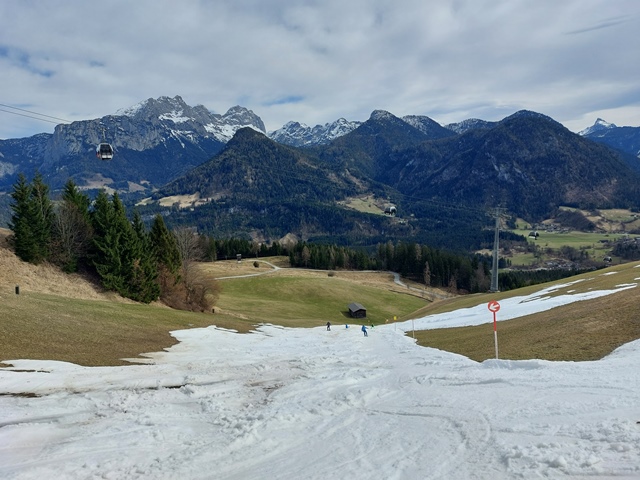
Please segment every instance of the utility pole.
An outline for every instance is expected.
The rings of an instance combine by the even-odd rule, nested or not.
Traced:
[[[491,280],[490,292],[499,292],[498,283],[498,262],[499,240],[500,219],[504,209],[496,207],[494,215],[495,217],[495,232],[494,236],[493,257]]]

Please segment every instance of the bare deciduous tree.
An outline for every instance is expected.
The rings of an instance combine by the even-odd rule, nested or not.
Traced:
[[[172,290],[170,297],[174,307],[197,311],[211,311],[217,299],[220,289],[218,282],[208,273],[198,266],[197,262],[202,260],[203,255],[202,242],[197,233],[192,228],[178,228],[173,231],[182,262],[181,273],[181,281]]]
[[[78,260],[86,255],[89,245],[91,237],[91,228],[86,219],[74,204],[63,202],[59,207],[54,218],[53,247],[53,260],[60,265],[66,270],[74,270],[77,264]]]

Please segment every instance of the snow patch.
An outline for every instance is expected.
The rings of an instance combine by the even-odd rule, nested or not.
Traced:
[[[119,367],[87,367],[45,360],[8,360],[9,368],[0,369],[0,476],[13,479],[158,478],[301,478],[309,479],[434,478],[460,479],[475,478],[636,478],[640,476],[640,433],[638,411],[640,403],[640,340],[622,346],[601,361],[570,362],[487,360],[479,364],[463,356],[420,346],[396,324],[375,326],[365,338],[357,328],[339,328],[327,332],[324,326],[299,330],[264,324],[248,335],[211,327],[171,332],[179,342],[166,350],[145,355],[153,363]],[[590,298],[588,294],[549,296],[559,287],[500,301],[499,321]],[[417,319],[419,327],[473,325],[492,321],[485,303],[477,307]],[[589,292],[594,296],[608,295],[633,286],[620,286],[610,290]]]

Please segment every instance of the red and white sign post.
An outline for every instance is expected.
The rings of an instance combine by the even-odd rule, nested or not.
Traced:
[[[498,359],[498,348],[497,331],[497,327],[496,314],[500,309],[500,305],[497,301],[493,300],[488,303],[488,308],[493,314],[494,333],[495,355],[496,359]]]

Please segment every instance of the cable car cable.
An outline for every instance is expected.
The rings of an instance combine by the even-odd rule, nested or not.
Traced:
[[[1,107],[9,108],[23,112],[30,113],[30,114],[48,118],[66,123],[72,123],[72,121],[53,116],[48,115],[8,105],[0,103]],[[4,111],[4,112],[27,117],[47,122],[54,123],[50,120],[45,119],[26,115],[15,112],[0,109],[0,111]]]

